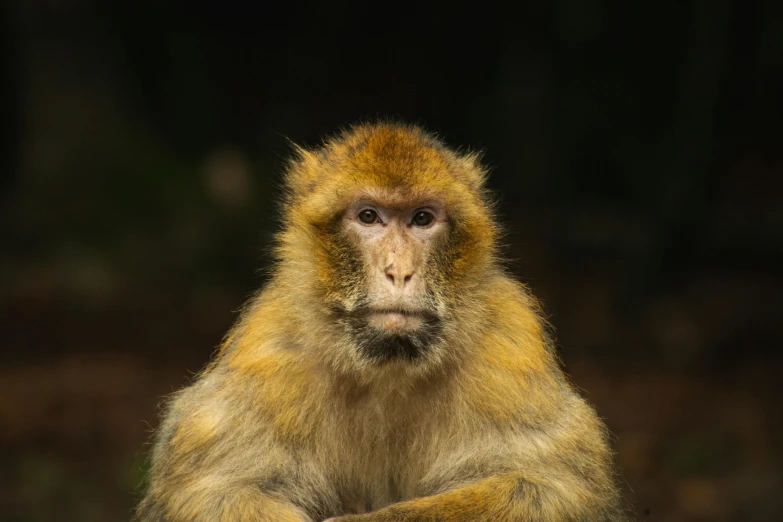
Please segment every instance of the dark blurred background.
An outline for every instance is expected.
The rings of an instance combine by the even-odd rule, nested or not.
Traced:
[[[264,282],[281,170],[293,142],[311,146],[350,122],[388,116],[422,124],[454,146],[484,149],[499,199],[511,269],[541,298],[556,332],[564,366],[611,428],[628,498],[644,521],[783,521],[783,409],[780,405],[783,273],[783,2],[722,1],[649,3],[559,0],[500,10],[481,2],[459,5],[241,3],[237,2],[143,3],[88,0],[19,0],[0,7],[2,140],[0,214],[5,232],[0,251],[0,521],[127,521],[147,464],[145,442],[156,423],[159,398],[187,382],[207,361],[247,296]]]

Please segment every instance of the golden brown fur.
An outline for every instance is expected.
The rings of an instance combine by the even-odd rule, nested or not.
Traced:
[[[497,229],[484,187],[485,172],[474,156],[455,153],[418,128],[386,123],[356,126],[314,151],[299,150],[287,173],[287,195],[282,209],[283,229],[277,240],[278,261],[271,282],[249,303],[215,359],[193,385],[174,395],[157,434],[147,492],[136,513],[140,522],[257,522],[320,521],[333,516],[340,521],[624,521],[601,421],[567,383],[550,348],[536,304],[524,286],[510,278],[498,265],[495,249]],[[365,191],[389,203],[436,198],[448,212],[447,232],[432,240],[433,250],[422,273],[429,291],[420,300],[437,311],[439,328],[418,358],[394,357],[381,362],[361,351],[345,317],[366,303],[366,274],[357,242],[347,237],[339,221],[357,193]]]

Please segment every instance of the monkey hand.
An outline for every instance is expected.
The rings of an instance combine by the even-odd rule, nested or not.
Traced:
[[[557,482],[535,479],[516,473],[508,473],[487,478],[471,484],[428,497],[422,497],[400,502],[369,513],[347,515],[331,518],[324,522],[479,522],[483,521],[504,522],[530,522],[542,520],[583,520],[613,522],[625,522],[626,518],[622,512],[614,509],[612,505],[602,503],[600,495],[584,487],[583,483],[575,477],[569,480],[562,476]]]

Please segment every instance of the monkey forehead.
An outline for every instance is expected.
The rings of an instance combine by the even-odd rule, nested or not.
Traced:
[[[349,178],[357,185],[369,184],[379,188],[399,191],[406,190],[410,192],[421,190],[443,188],[458,181],[455,170],[441,151],[436,149],[429,143],[387,140],[382,137],[375,136],[363,146],[355,148],[339,167],[342,174]]]
[[[344,195],[345,207],[347,208],[377,205],[394,211],[405,211],[421,207],[433,207],[439,210],[444,206],[442,202],[444,198],[440,193],[431,190],[409,191],[396,188],[391,190],[381,189],[370,189],[363,187],[352,193],[348,192]]]
[[[417,199],[444,199],[461,191],[458,187],[466,185],[452,171],[447,163],[436,156],[428,157],[421,151],[416,151],[417,158],[413,154],[390,157],[377,157],[372,154],[358,154],[333,165],[331,169],[326,169],[318,183],[314,184],[313,188],[316,192],[322,190],[348,197],[363,192],[377,199],[382,199],[390,203],[402,203]]]

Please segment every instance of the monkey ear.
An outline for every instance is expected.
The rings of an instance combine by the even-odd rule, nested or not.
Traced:
[[[320,159],[317,154],[302,147],[292,142],[293,155],[285,172],[284,180],[286,187],[293,197],[301,194],[305,194],[313,190],[318,181],[317,177],[319,171]]]
[[[484,188],[488,175],[487,169],[482,165],[481,160],[483,156],[483,152],[479,151],[469,151],[459,157],[458,163],[462,171],[462,174],[472,190],[479,191]]]

